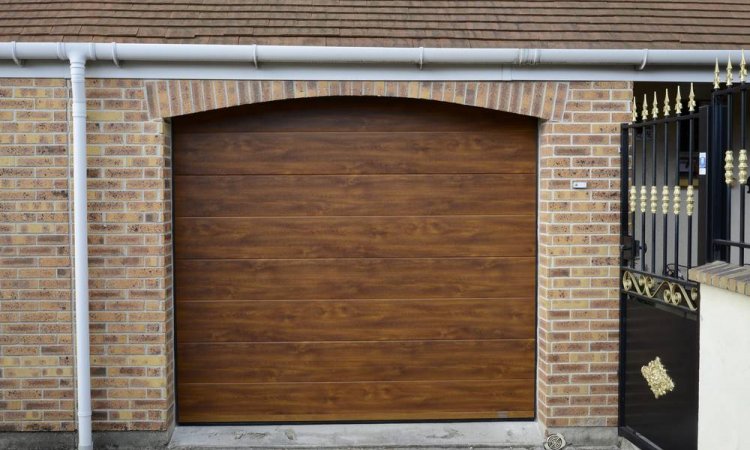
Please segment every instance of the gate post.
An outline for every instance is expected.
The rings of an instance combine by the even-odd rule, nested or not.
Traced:
[[[707,164],[706,187],[707,195],[705,216],[707,220],[706,232],[707,262],[726,259],[728,252],[727,247],[714,247],[714,240],[723,238],[727,225],[725,210],[727,200],[726,189],[723,182],[723,149],[726,145],[725,134],[720,132],[726,126],[725,122],[724,113],[726,106],[720,103],[718,96],[713,95],[708,115],[710,119],[706,133],[708,144],[707,149]]]
[[[698,206],[697,253],[697,267],[713,260],[712,242],[713,238],[711,231],[712,225],[709,219],[709,202],[711,202],[711,193],[713,190],[709,167],[709,161],[715,158],[711,153],[712,143],[711,129],[712,131],[712,110],[711,106],[702,106],[699,110],[700,117],[699,122],[699,154],[706,158],[705,162],[706,166],[699,173]]]
[[[627,252],[626,247],[630,246],[629,257],[634,258],[633,246],[634,240],[629,234],[629,177],[630,169],[629,146],[629,136],[630,130],[624,122],[621,126],[620,145],[620,188],[620,268],[618,280],[618,290],[623,274],[622,268],[630,263],[625,260]],[[626,322],[626,312],[625,295],[619,295],[619,352],[618,381],[618,427],[624,426],[624,402],[625,386],[623,382],[625,374],[626,338],[625,328]]]

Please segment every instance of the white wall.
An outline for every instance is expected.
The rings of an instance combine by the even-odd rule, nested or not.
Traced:
[[[699,411],[699,450],[730,450],[750,448],[748,437],[750,432],[750,297],[702,284],[701,287],[700,334]]]

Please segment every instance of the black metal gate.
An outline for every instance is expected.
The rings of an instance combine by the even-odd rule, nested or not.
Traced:
[[[747,147],[750,142],[748,130],[748,73],[742,52],[738,83],[733,83],[731,59],[727,65],[724,86],[716,63],[711,101],[698,108],[691,83],[688,101],[684,104],[678,87],[673,111],[667,91],[660,110],[655,93],[650,110],[645,97],[639,118],[634,98],[632,123],[621,125],[621,314],[619,418],[620,433],[644,450],[688,450],[697,448],[698,410],[699,286],[687,279],[689,268],[714,261],[722,261],[740,266],[746,265],[748,225],[745,196],[750,193],[750,184]]]
[[[683,105],[679,89],[674,114],[666,94],[661,111],[655,95],[650,112],[645,97],[640,120],[634,113],[633,122],[622,126],[621,143],[621,285],[620,433],[644,450],[688,450],[697,448],[698,386],[698,322],[699,292],[698,285],[687,280],[687,269],[703,261],[705,250],[698,231],[706,226],[698,220],[697,210],[706,205],[704,177],[699,169],[705,157],[710,107],[697,109],[691,85],[687,106]]]

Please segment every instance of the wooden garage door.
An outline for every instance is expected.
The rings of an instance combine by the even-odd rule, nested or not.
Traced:
[[[326,98],[255,105],[178,119],[174,124],[175,287],[178,419],[181,423],[210,422],[339,421],[511,418],[533,418],[535,374],[536,122],[526,117],[434,102],[369,98]]]

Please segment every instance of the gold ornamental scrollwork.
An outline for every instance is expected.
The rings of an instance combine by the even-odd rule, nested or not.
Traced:
[[[665,279],[660,279],[654,276],[624,270],[622,278],[622,287],[624,291],[637,294],[641,296],[660,301],[675,306],[685,306],[691,311],[696,311],[699,299],[699,291],[697,287],[687,287],[677,282],[670,281]]]
[[[652,297],[651,293],[655,282],[653,277],[640,274],[635,274],[628,271],[624,272],[622,282],[624,291],[635,292],[641,295]]]
[[[660,357],[656,357],[656,358],[641,368],[641,373],[649,386],[656,399],[674,390],[675,386],[674,382],[668,374],[666,369],[661,362]]]

